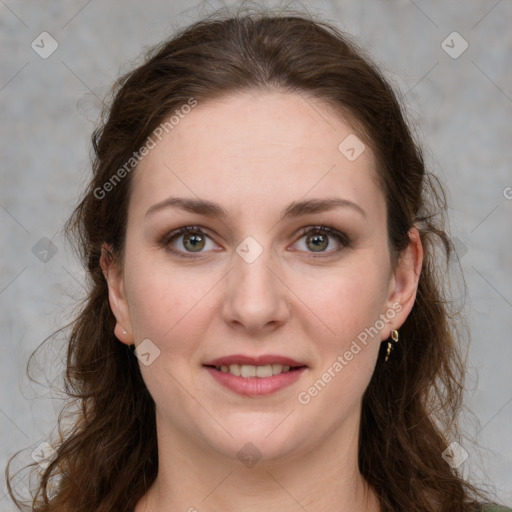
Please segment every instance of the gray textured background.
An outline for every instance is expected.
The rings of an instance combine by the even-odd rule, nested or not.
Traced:
[[[63,398],[49,384],[58,385],[65,337],[58,337],[42,354],[34,371],[41,384],[29,382],[25,372],[28,357],[44,338],[68,321],[75,299],[83,296],[83,273],[63,239],[61,229],[88,175],[90,135],[99,111],[100,99],[118,74],[129,69],[144,49],[170,35],[172,31],[221,6],[220,2],[201,3],[157,0],[147,2],[94,0],[39,2],[0,0],[1,191],[0,195],[1,255],[0,289],[2,338],[0,365],[0,466],[17,450],[29,447],[19,458],[19,466],[30,460],[30,452],[50,437]],[[379,0],[328,0],[304,3],[310,12],[324,17],[358,38],[404,95],[412,121],[424,145],[430,166],[441,175],[449,191],[452,234],[457,238],[468,291],[466,310],[471,335],[467,404],[474,414],[464,420],[469,441],[458,440],[470,455],[461,467],[466,474],[487,482],[501,500],[512,506],[512,340],[512,221],[512,4],[510,0],[461,1]],[[44,60],[30,46],[46,31],[59,43],[56,51]],[[44,262],[36,244],[46,236],[58,251]],[[0,486],[0,511],[12,510],[3,480]],[[456,30],[470,46],[456,59],[464,41],[446,37]],[[483,448],[476,451],[469,440],[476,439]],[[302,8],[291,1],[290,7]]]

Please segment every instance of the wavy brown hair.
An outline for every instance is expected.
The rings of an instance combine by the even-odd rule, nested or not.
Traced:
[[[387,364],[383,360],[384,342],[370,383],[363,396],[359,446],[359,471],[378,494],[383,512],[457,512],[477,510],[484,496],[440,456],[452,440],[461,440],[457,419],[462,405],[465,360],[444,283],[453,248],[444,226],[445,194],[437,179],[425,167],[423,156],[407,124],[396,93],[371,60],[349,37],[333,26],[304,13],[257,11],[217,12],[185,28],[147,53],[144,62],[115,82],[110,101],[106,102],[101,121],[91,137],[94,149],[93,174],[87,189],[66,225],[66,232],[75,244],[88,274],[88,294],[70,326],[65,387],[73,411],[71,426],[60,428],[65,409],[59,418],[59,439],[54,444],[57,455],[38,476],[38,486],[29,506],[16,498],[10,484],[9,463],[6,472],[9,492],[19,509],[40,512],[131,512],[158,475],[158,463],[155,406],[141,376],[133,349],[114,337],[114,318],[108,302],[107,284],[99,263],[104,242],[112,247],[112,256],[122,263],[128,204],[134,169],[117,181],[103,198],[98,192],[146,141],[151,132],[192,98],[200,103],[241,91],[283,91],[321,100],[325,106],[351,122],[356,133],[375,153],[380,183],[386,198],[389,247],[395,261],[409,243],[408,231],[414,224],[419,228],[424,250],[424,259],[415,306],[402,327],[400,340]]]

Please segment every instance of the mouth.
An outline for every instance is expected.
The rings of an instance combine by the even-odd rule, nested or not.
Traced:
[[[269,395],[295,383],[309,366],[288,357],[276,355],[267,355],[255,357],[240,355],[233,355],[209,361],[203,365],[214,379],[223,386],[241,395],[254,396]]]

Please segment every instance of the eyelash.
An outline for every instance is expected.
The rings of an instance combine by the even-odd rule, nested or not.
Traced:
[[[324,234],[334,238],[341,244],[342,248],[329,251],[322,254],[321,252],[316,255],[314,253],[308,258],[316,259],[326,257],[338,252],[345,248],[350,247],[351,242],[347,235],[327,226],[320,225],[303,228],[300,233],[298,240],[309,234]],[[211,239],[211,237],[207,234],[198,226],[185,226],[161,237],[159,244],[177,256],[190,259],[195,259],[202,253],[190,253],[178,251],[170,247],[170,243],[181,236],[190,233],[201,234],[201,235]]]

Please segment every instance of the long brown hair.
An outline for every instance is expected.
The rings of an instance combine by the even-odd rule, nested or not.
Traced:
[[[106,241],[113,248],[112,256],[122,261],[130,187],[136,167],[125,167],[132,155],[142,147],[156,128],[192,98],[199,103],[240,91],[270,90],[291,92],[318,99],[353,123],[357,134],[375,153],[381,186],[387,200],[387,221],[390,250],[395,257],[409,244],[408,231],[415,224],[420,230],[425,256],[416,301],[400,333],[400,340],[388,362],[383,361],[384,342],[372,380],[364,393],[359,444],[359,470],[380,498],[382,511],[454,512],[477,510],[477,501],[485,495],[467,482],[441,456],[452,440],[460,440],[457,419],[463,399],[464,358],[443,282],[446,278],[443,262],[450,259],[453,247],[442,223],[447,203],[441,185],[425,167],[422,154],[412,135],[394,91],[370,59],[347,35],[325,22],[292,11],[276,13],[257,11],[229,14],[218,12],[179,31],[175,36],[150,50],[143,64],[118,79],[100,122],[92,137],[94,151],[93,176],[81,200],[66,225],[66,232],[75,243],[87,271],[89,290],[79,313],[70,325],[65,382],[70,405],[76,406],[71,427],[62,430],[59,416],[59,439],[53,444],[57,454],[38,477],[38,486],[31,505],[33,511],[122,512],[131,511],[157,477],[158,461],[154,403],[144,383],[132,348],[118,341],[113,332],[114,318],[108,302],[107,285],[100,266],[101,248]],[[11,490],[9,468],[13,455],[6,470],[9,493],[20,510],[24,507]]]

